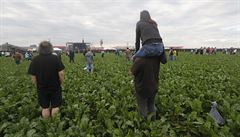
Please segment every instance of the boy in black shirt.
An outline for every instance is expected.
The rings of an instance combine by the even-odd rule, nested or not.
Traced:
[[[47,41],[44,41],[40,43],[39,48],[39,55],[34,58],[29,67],[28,72],[31,76],[32,74],[32,79],[33,83],[37,86],[38,100],[39,103],[42,108],[42,116],[45,118],[49,118],[47,117],[54,116],[59,110],[59,108],[62,102],[61,85],[63,84],[64,78],[64,66],[61,61],[58,57],[52,54],[53,48],[51,43]]]

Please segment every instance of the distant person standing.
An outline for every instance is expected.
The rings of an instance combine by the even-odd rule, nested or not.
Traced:
[[[29,57],[29,56],[28,52],[25,52],[24,56],[27,61]]]
[[[69,53],[69,57],[70,61],[69,59],[70,64],[72,61],[74,64],[74,60],[75,54],[73,50],[70,50]]]
[[[205,46],[203,49],[203,55],[206,55],[207,54],[207,50]]]
[[[28,60],[31,61],[33,57],[33,55],[31,51],[28,52],[29,56]]]
[[[29,61],[33,60],[32,59],[32,55],[33,56],[31,52],[29,51],[27,51],[24,56],[25,56],[25,59]]]
[[[177,54],[176,48],[175,50],[174,48],[173,53],[174,60],[176,60]]]
[[[21,61],[22,57],[22,54],[18,52],[15,52],[14,56],[13,57],[15,61],[16,64],[19,65]]]
[[[174,52],[173,48],[170,48],[169,53],[169,58],[172,62],[174,59]]]
[[[213,54],[215,54],[216,56],[217,52],[217,48],[215,47],[213,50]]]
[[[104,58],[105,51],[103,49],[101,52],[101,57]]]
[[[38,101],[42,109],[42,117],[47,118],[53,116],[55,116],[59,111],[59,106],[60,108],[62,102],[61,85],[63,84],[64,78],[64,66],[61,61],[59,57],[52,54],[53,50],[52,44],[48,41],[44,41],[40,43],[39,48],[39,55],[34,58],[31,63],[29,67],[28,72],[32,77],[32,82],[37,86]]]
[[[209,46],[206,50],[208,56],[209,54],[210,56],[210,48]]]
[[[203,55],[204,52],[202,51],[204,50],[202,46],[200,49],[200,55]]]
[[[136,96],[138,107],[139,112],[146,120],[150,113],[151,115],[152,113],[152,119],[156,119],[156,116],[155,97],[158,91],[158,90],[160,63],[161,62],[165,64],[166,62],[166,58],[164,50],[163,49],[163,54],[156,56],[135,57],[132,68],[131,67],[131,72],[134,76],[134,84],[136,92]],[[140,39],[142,42],[142,49],[144,46],[146,50],[148,46],[149,47],[158,47],[163,45],[158,29],[157,24],[154,20],[152,20],[148,11],[145,10],[140,13],[140,22],[139,20],[136,26],[136,44],[135,46],[137,54],[140,49]]]
[[[93,53],[92,53],[90,48],[88,48],[88,50],[86,54],[85,55],[87,63],[87,67],[86,65],[87,71],[92,73],[93,71],[93,66],[94,68],[93,63],[93,55],[94,57]]]
[[[127,46],[127,49],[125,51],[126,58],[129,62],[131,58],[131,52],[129,48]]]
[[[115,55],[120,56],[120,52],[119,49],[116,49],[115,51]]]

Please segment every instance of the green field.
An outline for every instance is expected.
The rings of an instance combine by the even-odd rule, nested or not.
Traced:
[[[76,136],[88,137],[99,136],[109,137],[113,136],[128,137],[154,136],[175,137],[183,136],[216,137],[223,137],[240,136],[240,55],[226,55],[220,54],[209,56],[192,55],[189,53],[180,53],[176,61],[161,65],[159,90],[156,100],[156,105],[158,109],[158,119],[155,121],[145,121],[142,117],[138,115],[133,85],[131,83],[132,77],[127,73],[132,63],[126,61],[124,57],[117,57],[113,54],[108,54],[102,59],[99,54],[96,55],[94,64],[95,70],[94,74],[89,74],[84,71],[85,61],[82,54],[77,54],[75,60],[76,64],[70,64],[67,57],[63,55],[62,59],[65,66],[65,82],[63,88],[63,94],[64,102],[61,110],[61,114],[53,119],[45,119],[41,118],[40,106],[37,103],[37,97],[36,90],[27,72],[28,67],[30,62],[24,61],[17,67],[12,58],[0,57],[0,136],[11,137],[11,136],[36,137],[40,136],[43,137],[49,136],[53,137]],[[218,126],[209,115],[212,101],[217,101],[219,110],[227,122],[224,126]]]

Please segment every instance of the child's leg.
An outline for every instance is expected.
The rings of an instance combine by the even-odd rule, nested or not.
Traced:
[[[93,72],[93,64],[90,64],[91,72]]]
[[[87,64],[87,68],[88,72],[91,72],[91,68],[90,64]]]

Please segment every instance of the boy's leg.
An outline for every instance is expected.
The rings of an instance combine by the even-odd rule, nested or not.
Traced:
[[[56,108],[52,108],[51,113],[52,118],[53,117],[57,115],[58,112],[59,114],[59,109],[60,111],[59,107],[54,107]]]
[[[59,107],[61,106],[62,102],[62,97],[61,90],[57,91],[53,91],[51,95],[51,108],[52,106],[51,115],[52,117],[56,115],[59,111],[60,110]]]
[[[93,72],[93,64],[87,64],[87,68],[88,72]]]
[[[88,63],[87,62],[86,68],[87,66],[87,72],[90,72],[90,67]]]
[[[47,118],[50,117],[50,108],[49,110],[50,102],[49,95],[44,91],[40,92],[42,91],[38,91],[38,101],[40,105],[42,108],[42,116],[43,118]]]
[[[92,63],[90,66],[91,66],[91,72],[93,72],[94,67]]]
[[[50,109],[48,108],[42,108],[42,117],[45,118],[49,118],[50,116]]]
[[[91,72],[91,66],[92,65],[88,64],[88,72]]]

